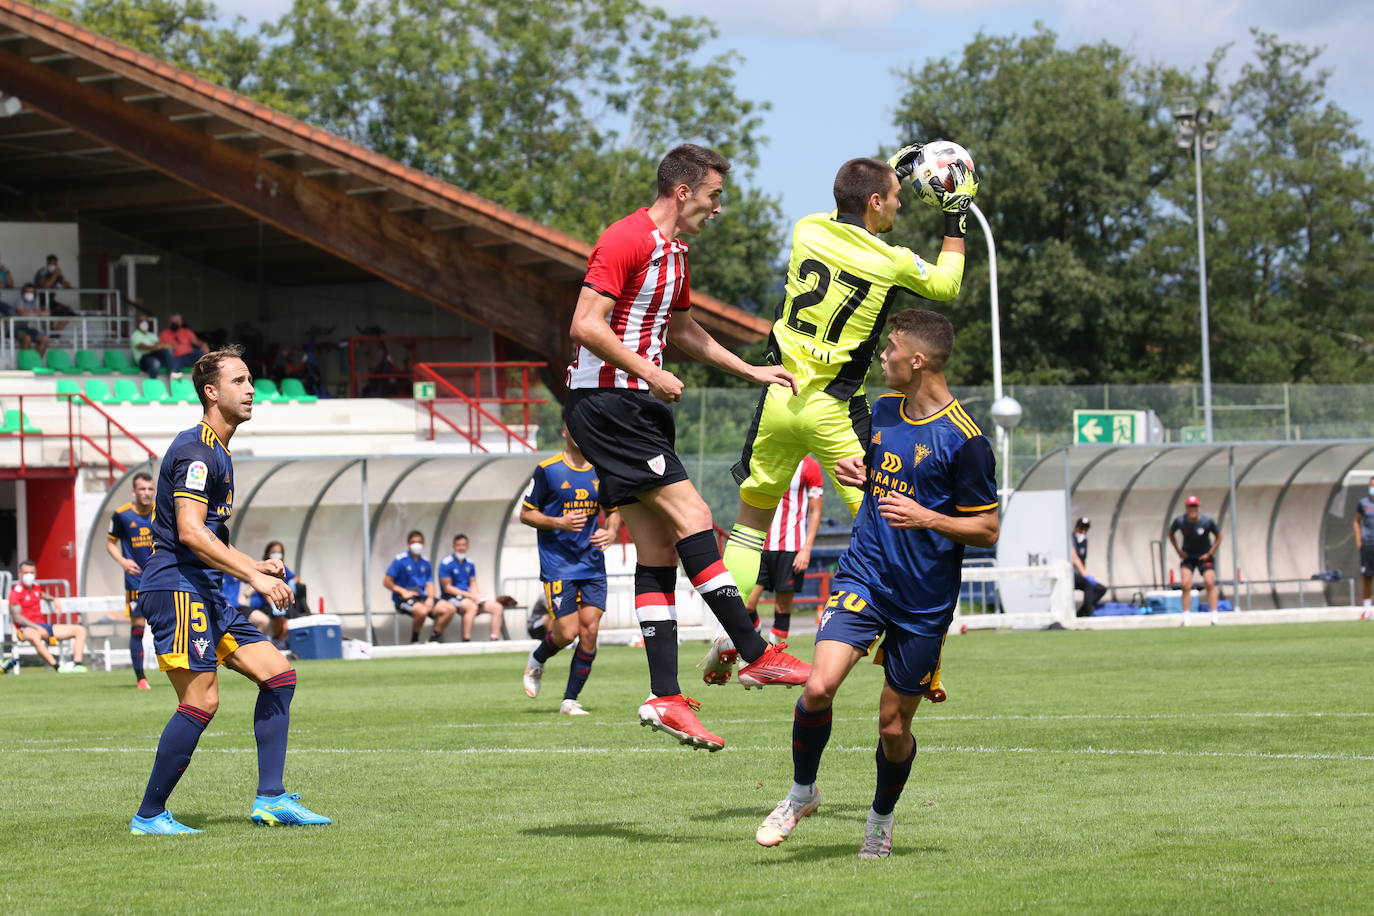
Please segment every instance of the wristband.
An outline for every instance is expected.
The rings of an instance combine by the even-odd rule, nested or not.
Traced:
[[[944,236],[949,237],[958,238],[963,239],[966,235],[967,213],[966,211],[955,213],[945,212]]]

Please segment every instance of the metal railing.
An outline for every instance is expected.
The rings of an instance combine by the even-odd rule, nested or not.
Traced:
[[[484,423],[505,435],[507,451],[515,444],[529,451],[536,450],[532,434],[531,409],[545,403],[547,399],[531,396],[530,372],[546,366],[542,362],[464,362],[460,363],[420,363],[414,366],[414,379],[416,383],[431,382],[435,389],[433,399],[416,399],[417,409],[422,411],[428,420],[427,438],[432,440],[446,428],[461,435],[481,451],[490,451],[482,442]],[[492,382],[498,391],[486,395],[482,394],[482,375],[489,372],[493,374],[520,372],[519,382],[510,386]],[[490,411],[489,406],[499,411],[518,410],[520,433]],[[499,392],[513,389],[519,390],[519,397],[509,397]],[[457,385],[467,381],[472,393],[465,392]],[[456,408],[458,416],[445,409]]]
[[[0,427],[0,445],[17,440],[18,454],[17,468],[21,477],[27,476],[31,468],[65,467],[73,474],[77,468],[104,466],[110,485],[114,484],[114,473],[127,471],[127,466],[115,457],[115,440],[128,441],[140,455],[138,461],[157,461],[159,456],[140,439],[83,394],[28,393],[24,394],[0,394],[6,419],[13,417],[17,420],[15,428]],[[61,431],[45,431],[33,424],[25,405],[36,401],[56,401],[64,407],[65,429]],[[64,455],[56,461],[44,461],[42,447],[45,440],[66,440],[67,446]],[[87,432],[80,412],[88,408],[95,413],[97,425],[103,425],[103,436],[98,432],[94,435]],[[33,457],[33,440],[37,440],[38,458]]]
[[[123,348],[128,346],[128,339],[135,322],[134,317],[118,315],[84,315],[75,316],[31,315],[6,316],[0,319],[0,365],[11,370],[16,366],[20,329],[35,331],[49,338],[48,349],[75,351],[85,349]]]
[[[346,338],[349,378],[349,397],[407,397],[411,395],[412,367],[421,362],[419,350],[433,346],[472,342],[470,337],[423,337],[386,335],[382,336],[357,336]],[[393,359],[391,352],[392,346],[404,351],[404,359]],[[372,389],[380,390],[380,394],[368,392]]]

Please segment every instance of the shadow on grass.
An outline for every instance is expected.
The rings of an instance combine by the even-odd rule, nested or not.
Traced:
[[[760,859],[755,864],[772,867],[790,865],[794,865],[801,862],[845,860],[850,859],[859,862],[857,855],[861,837],[856,837],[853,843],[833,843],[821,845],[807,845],[803,842],[799,843],[786,843],[776,848],[775,857]],[[920,856],[943,854],[946,850],[941,847],[906,847],[897,845],[892,858],[902,859]]]
[[[716,821],[729,818],[744,817],[760,819],[768,815],[776,801],[771,801],[760,805],[744,807],[723,808],[691,815],[688,819],[696,821]],[[861,824],[869,809],[866,805],[833,803],[824,800],[821,810],[827,815],[857,815],[857,819]]]
[[[686,844],[696,842],[699,838],[680,835],[645,831],[628,822],[613,822],[611,823],[578,823],[556,824],[521,829],[520,833],[531,836],[588,838],[589,837],[603,837],[628,840],[640,842]]]

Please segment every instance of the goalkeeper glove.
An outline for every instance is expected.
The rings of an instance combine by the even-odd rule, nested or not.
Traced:
[[[924,145],[923,143],[917,142],[908,145],[897,151],[893,156],[889,158],[888,163],[897,173],[899,181],[906,181],[913,174],[915,162]]]
[[[937,182],[932,181],[931,186],[945,215],[945,237],[963,238],[966,234],[968,210],[978,190],[979,185],[977,175],[961,161],[956,161],[949,166],[955,180],[954,190],[947,190]]]

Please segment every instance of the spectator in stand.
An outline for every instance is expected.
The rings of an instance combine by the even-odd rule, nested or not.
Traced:
[[[59,673],[82,673],[88,670],[83,664],[87,629],[79,624],[56,624],[49,621],[42,608],[43,601],[50,602],[55,613],[61,613],[60,599],[42,590],[37,583],[36,567],[33,561],[26,560],[20,564],[18,580],[8,597],[11,618],[19,637],[30,642],[43,662]],[[73,639],[73,661],[60,666],[48,647],[49,641],[61,641]]]
[[[140,315],[135,328],[130,335],[130,348],[134,364],[151,378],[156,378],[161,372],[170,372],[172,357],[170,351],[161,345],[158,335],[152,331],[152,323],[148,316]]]
[[[34,326],[24,325],[17,323],[14,330],[21,349],[36,349],[41,357],[45,355],[49,345],[48,334]],[[19,316],[47,317],[47,313],[37,299],[36,289],[32,283],[25,283],[22,288],[16,308]]]
[[[1086,572],[1086,559],[1088,551],[1088,534],[1090,527],[1090,520],[1086,517],[1080,517],[1074,525],[1071,558],[1074,571],[1074,588],[1083,592],[1083,599],[1076,616],[1083,617],[1091,617],[1095,609],[1109,589]]]
[[[442,642],[444,629],[457,612],[457,608],[447,600],[435,600],[432,564],[423,555],[425,539],[422,533],[417,530],[407,534],[407,552],[396,555],[385,574],[383,584],[392,594],[393,604],[397,613],[412,616],[412,644],[418,643],[426,617],[435,619],[430,642]]]
[[[458,534],[453,540],[453,552],[440,563],[439,570],[439,581],[443,595],[459,608],[463,615],[462,638],[464,642],[470,641],[474,623],[479,613],[489,614],[491,629],[489,639],[493,641],[500,639],[503,603],[494,599],[484,599],[478,589],[475,563],[467,559],[469,540],[465,534]]]
[[[36,271],[33,282],[38,290],[48,291],[60,288],[71,289],[72,285],[65,277],[59,264],[57,255],[49,254],[43,267]],[[78,314],[76,309],[55,299],[52,293],[40,294],[47,312],[55,316],[70,316]],[[54,325],[54,330],[59,330],[65,327],[65,323]]]
[[[159,344],[171,353],[170,371],[178,375],[182,369],[193,366],[200,357],[209,351],[208,345],[195,334],[190,328],[185,326],[179,313],[169,315],[168,326],[160,332],[158,339]]]

